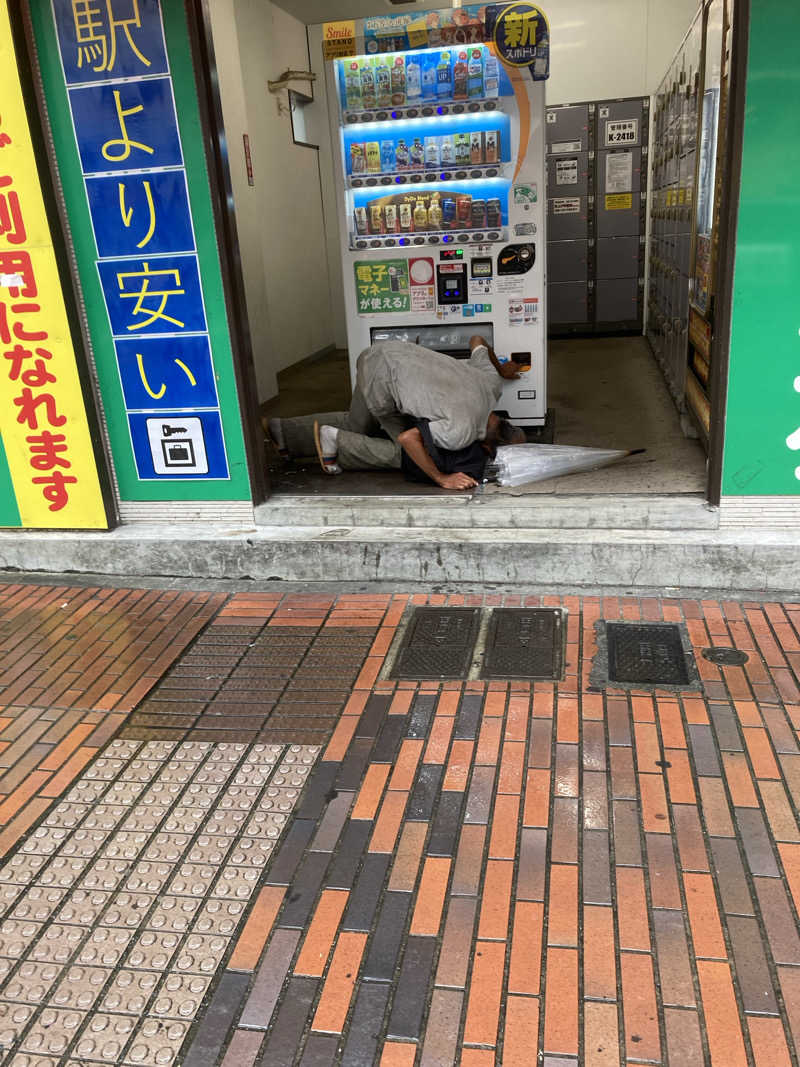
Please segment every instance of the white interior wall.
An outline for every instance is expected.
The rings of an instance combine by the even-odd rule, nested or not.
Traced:
[[[306,26],[268,0],[213,0],[210,8],[246,293],[260,401],[276,396],[278,371],[334,343],[328,263],[318,252],[324,240],[319,161],[315,150],[294,145],[286,91],[274,96],[267,91],[267,80],[277,80],[286,69],[308,69]],[[242,134],[249,134],[255,185],[248,185]],[[307,82],[294,85],[300,91],[307,91]]]
[[[547,102],[553,104],[652,94],[657,88],[697,11],[698,0],[673,0],[667,5],[661,0],[607,0],[602,5],[593,0],[551,0],[543,5],[551,27],[551,73],[547,86]],[[346,348],[343,289],[337,220],[341,207],[336,201],[333,186],[333,156],[324,86],[324,66],[322,58],[322,25],[309,26],[309,40],[312,68],[318,75],[318,92],[309,118],[320,149],[325,215],[330,221],[327,230],[327,258],[331,284],[333,329],[337,347]],[[339,12],[333,3],[330,19],[347,17],[348,12]],[[378,0],[374,0],[374,12],[381,10]]]

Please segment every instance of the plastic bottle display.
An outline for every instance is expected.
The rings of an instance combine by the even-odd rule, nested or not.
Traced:
[[[409,103],[420,99],[422,95],[422,76],[420,60],[419,56],[408,56],[406,67],[406,98]]]
[[[368,231],[368,219],[366,207],[359,207],[355,209],[355,216],[356,232],[360,235],[366,235]]]
[[[359,63],[356,60],[347,64],[345,70],[345,87],[346,105],[348,109],[355,110],[361,110],[363,105],[362,98],[361,80]]]
[[[391,106],[392,100],[391,75],[391,69],[385,56],[378,56],[375,61],[376,99],[377,107],[384,108]]]
[[[377,103],[376,87],[375,78],[375,71],[370,59],[361,60],[360,67],[360,79],[361,85],[362,107],[367,110],[376,108]]]
[[[399,171],[407,171],[410,166],[410,156],[409,149],[404,138],[397,141],[396,150],[396,169]]]
[[[401,106],[405,104],[406,100],[406,68],[404,56],[397,56],[391,70],[391,85],[392,93],[391,98],[393,106]]]
[[[479,48],[474,48],[470,50],[467,77],[467,95],[469,99],[481,98],[484,94],[484,66],[483,49]]]
[[[451,167],[455,165],[455,148],[453,136],[449,134],[441,136],[440,145],[440,162],[442,167]]]
[[[437,73],[438,55],[434,53],[426,53],[421,58],[421,76],[422,98],[425,100],[435,100],[437,95]]]
[[[452,98],[453,88],[453,79],[451,63],[451,54],[447,51],[440,53],[437,65],[437,98],[441,100],[448,100]]]
[[[486,200],[463,193],[449,195],[438,192],[418,192],[384,203],[382,199],[355,210],[356,234],[373,236],[382,234],[435,233],[453,230],[472,230],[499,229],[502,225],[502,206],[499,197]]]
[[[460,166],[464,166],[469,165],[471,161],[470,150],[470,135],[465,133],[457,133],[454,138],[455,144],[455,165]]]
[[[362,143],[353,143],[350,147],[351,172],[354,176],[366,173],[366,158],[365,145]]]
[[[428,217],[430,229],[436,231],[441,230],[443,225],[443,215],[439,193],[435,193],[431,195],[431,200],[428,212]]]
[[[411,203],[404,202],[399,205],[399,210],[400,230],[403,232],[411,232],[413,223]]]
[[[376,174],[381,172],[381,145],[377,142],[368,142],[365,147],[366,149],[366,155],[367,173]]]
[[[383,140],[380,145],[381,161],[381,171],[384,173],[391,173],[395,171],[396,167],[396,157],[395,142],[392,140]]]
[[[468,59],[467,52],[463,50],[457,53],[453,69],[453,99],[458,100],[467,100],[468,65]]]
[[[424,148],[425,166],[432,168],[438,168],[440,164],[440,139],[436,136],[425,136]]]
[[[423,199],[417,200],[413,215],[414,228],[416,232],[427,230],[429,220],[428,211]]]
[[[386,233],[396,233],[398,228],[398,221],[397,206],[394,204],[386,204],[384,213]]]
[[[484,81],[483,94],[487,99],[496,99],[499,95],[500,75],[498,58],[489,51],[485,56],[483,77]]]
[[[413,170],[423,169],[425,164],[425,154],[424,145],[422,139],[417,137],[413,142],[410,149],[410,168]]]

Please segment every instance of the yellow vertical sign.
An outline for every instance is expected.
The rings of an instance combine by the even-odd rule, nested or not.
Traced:
[[[0,430],[22,523],[24,527],[106,529],[108,525],[56,260],[43,200],[18,71],[6,0],[0,0],[0,235]]]

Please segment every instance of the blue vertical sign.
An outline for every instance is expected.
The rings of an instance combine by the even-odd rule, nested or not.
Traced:
[[[182,150],[161,16],[160,0],[53,0],[57,37],[94,236],[97,268],[112,334],[137,471],[141,479],[228,479],[229,473]]]

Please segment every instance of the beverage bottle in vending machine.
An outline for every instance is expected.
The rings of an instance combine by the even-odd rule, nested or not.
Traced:
[[[365,145],[362,143],[352,143],[350,147],[351,169],[351,174],[355,175],[359,175],[366,172],[366,156]]]
[[[440,144],[439,137],[435,136],[426,136],[424,144],[425,163],[426,167],[438,168],[440,162]]]
[[[449,134],[442,135],[440,143],[440,162],[443,167],[455,166],[455,149],[453,136]]]
[[[481,165],[484,161],[484,134],[480,131],[473,131],[470,138],[470,161],[472,165]]]
[[[397,208],[395,204],[390,203],[385,206],[384,215],[385,213],[385,228],[387,234],[392,234],[397,232],[397,226],[398,222],[397,213]]]
[[[381,148],[379,142],[368,142],[366,145],[366,153],[367,173],[374,174],[381,172]]]
[[[423,199],[417,200],[413,215],[414,227],[416,232],[427,230],[429,221],[428,212]]]
[[[483,96],[484,88],[484,69],[483,48],[473,48],[470,52],[470,56],[468,65],[467,86],[467,94],[469,98],[479,98]]]
[[[399,206],[399,214],[400,228],[401,232],[411,232],[413,221],[411,204],[408,202],[402,202]]]
[[[405,58],[402,56],[397,56],[391,70],[392,104],[395,106],[401,106],[405,104],[406,100],[406,75]]]
[[[413,170],[423,169],[425,162],[425,151],[423,141],[420,137],[415,137],[410,148],[410,168]]]
[[[346,107],[351,110],[361,110],[363,106],[362,97],[360,71],[359,65],[357,61],[346,63],[344,76]]]
[[[497,164],[500,160],[500,131],[496,130],[490,130],[485,133],[484,142],[484,156],[486,164]]]
[[[366,235],[368,232],[368,217],[366,207],[357,207],[355,210],[355,218],[356,232],[360,235]]]
[[[381,160],[381,171],[384,173],[390,173],[395,171],[396,167],[396,161],[395,144],[393,140],[384,140],[380,142]]]
[[[426,53],[421,58],[421,69],[422,97],[426,100],[432,100],[436,98],[437,92],[437,70],[438,56],[434,53]]]
[[[377,102],[375,76],[375,72],[370,59],[363,59],[360,64],[360,73],[362,105],[365,110],[375,109]]]
[[[409,103],[413,101],[419,100],[422,94],[422,81],[420,60],[418,56],[409,56],[406,65],[406,96]]]
[[[461,51],[457,54],[453,70],[453,99],[458,100],[463,100],[467,99],[468,58],[466,51]]]
[[[396,169],[399,171],[405,171],[409,169],[410,165],[410,156],[407,144],[404,139],[399,139],[396,148]]]
[[[391,75],[391,69],[385,55],[376,57],[375,64],[376,96],[377,107],[382,108],[390,107],[392,102]]]
[[[451,197],[446,197],[443,201],[442,207],[443,225],[444,230],[452,228],[456,220],[457,214],[457,208],[455,199]],[[365,219],[365,227],[366,225],[366,217]]]
[[[491,51],[487,52],[484,64],[484,97],[491,99],[496,99],[499,95],[499,88],[500,78],[499,63],[497,58]]]
[[[376,235],[382,234],[383,230],[383,207],[379,204],[371,204],[369,209],[370,221],[370,233]]]
[[[453,90],[452,79],[451,56],[450,52],[446,51],[440,53],[437,65],[437,98],[440,100],[448,100],[452,98]]]
[[[428,213],[429,225],[432,230],[437,231],[443,229],[443,214],[439,192],[432,194]]]

